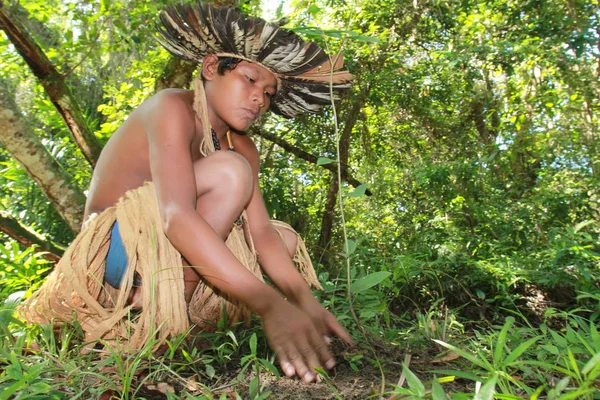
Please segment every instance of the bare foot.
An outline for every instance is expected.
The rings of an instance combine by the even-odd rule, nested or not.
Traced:
[[[138,310],[142,308],[142,296],[141,287],[132,287],[127,302],[128,305],[131,305],[134,310]]]

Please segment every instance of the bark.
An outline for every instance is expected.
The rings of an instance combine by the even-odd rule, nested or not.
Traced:
[[[313,164],[317,164],[318,157],[303,150],[295,146],[281,138],[262,129],[257,127],[250,129],[250,133],[260,136],[278,145],[286,151],[293,154],[298,157]],[[353,177],[348,170],[347,163],[341,163],[342,167],[341,170],[342,180],[345,181],[354,187],[359,187],[362,183]],[[337,174],[337,166],[333,164],[320,165],[333,173]],[[366,195],[371,196],[372,192],[367,188]]]
[[[197,66],[197,65],[174,56],[171,56],[164,68],[162,73],[156,82],[155,87],[155,92],[159,92],[161,90],[169,88],[187,88],[192,79],[192,75]]]
[[[46,239],[25,227],[7,213],[0,210],[0,231],[13,238],[19,243],[25,247],[36,245],[45,252],[42,256],[48,260],[55,262],[59,261],[64,252],[64,248]]]
[[[330,185],[323,215],[321,224],[321,228],[318,243],[323,252],[322,260],[324,265],[330,265],[331,261],[329,255],[328,248],[332,237],[333,223],[335,214],[337,195],[339,191],[338,173],[332,173]],[[348,166],[350,138],[353,129],[359,117],[363,102],[362,98],[355,101],[352,108],[348,114],[339,141],[339,160],[342,170],[347,170]]]
[[[39,80],[54,105],[68,126],[74,141],[81,150],[84,156],[93,167],[95,165],[102,147],[88,126],[81,110],[71,91],[67,85],[64,78],[50,61],[45,54],[22,25],[15,19],[11,19],[4,8],[0,6],[0,25],[13,45],[26,62],[34,74]]]
[[[75,186],[71,184],[69,178],[56,161],[43,146],[40,139],[31,129],[23,117],[9,94],[4,88],[0,87],[0,140],[11,154],[23,167],[44,192],[73,231],[78,232],[81,226],[84,211],[85,197]]]

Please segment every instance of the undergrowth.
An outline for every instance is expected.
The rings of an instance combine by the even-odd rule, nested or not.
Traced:
[[[398,314],[390,312],[388,306],[395,295],[389,288],[389,277],[374,279],[358,275],[353,277],[354,302],[362,328],[361,333],[353,322],[346,297],[347,279],[331,278],[326,272],[319,276],[325,290],[317,294],[356,338],[363,334],[376,346],[376,358],[363,340],[356,348],[338,352],[338,364],[347,366],[359,376],[363,371],[383,369],[386,383],[383,393],[374,388],[370,397],[390,399],[426,398],[441,399],[522,399],[597,399],[600,385],[600,334],[597,329],[600,312],[600,292],[581,292],[570,310],[547,306],[534,322],[518,307],[497,310],[490,320],[468,320],[464,308],[449,308],[443,297],[421,309],[414,303],[414,311]],[[271,386],[281,378],[258,322],[251,328],[227,327],[222,320],[213,333],[183,335],[173,338],[157,352],[153,342],[136,354],[122,353],[106,344],[105,348],[87,352],[81,328],[75,323],[58,327],[25,325],[15,317],[14,310],[22,293],[32,284],[23,282],[20,286],[13,286],[14,295],[4,293],[0,313],[0,399],[52,398],[61,399],[113,398],[126,399],[142,398],[259,399],[272,398]],[[341,398],[342,389],[326,371],[320,370],[324,384],[330,388],[331,398]],[[12,270],[2,272],[3,282],[10,279]],[[473,305],[483,300],[474,293]],[[26,257],[40,257],[28,252]]]

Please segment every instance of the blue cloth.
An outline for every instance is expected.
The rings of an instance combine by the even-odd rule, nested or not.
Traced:
[[[109,248],[106,258],[105,273],[105,282],[115,288],[119,288],[123,279],[128,264],[126,251],[120,234],[118,222],[116,221],[112,227]]]

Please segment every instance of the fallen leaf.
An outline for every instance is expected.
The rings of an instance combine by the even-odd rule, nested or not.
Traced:
[[[435,358],[435,359],[430,362],[433,363],[438,363],[449,362],[457,359],[460,358],[460,355],[459,355],[453,351],[450,351],[449,353],[442,357]]]
[[[164,394],[171,393],[175,393],[175,389],[169,384],[165,382],[161,382],[156,385],[157,386],[157,390]]]
[[[200,390],[200,386],[198,385],[197,378],[198,378],[197,375],[194,375],[186,379],[187,384],[186,385],[186,389],[190,391],[198,391]]]

